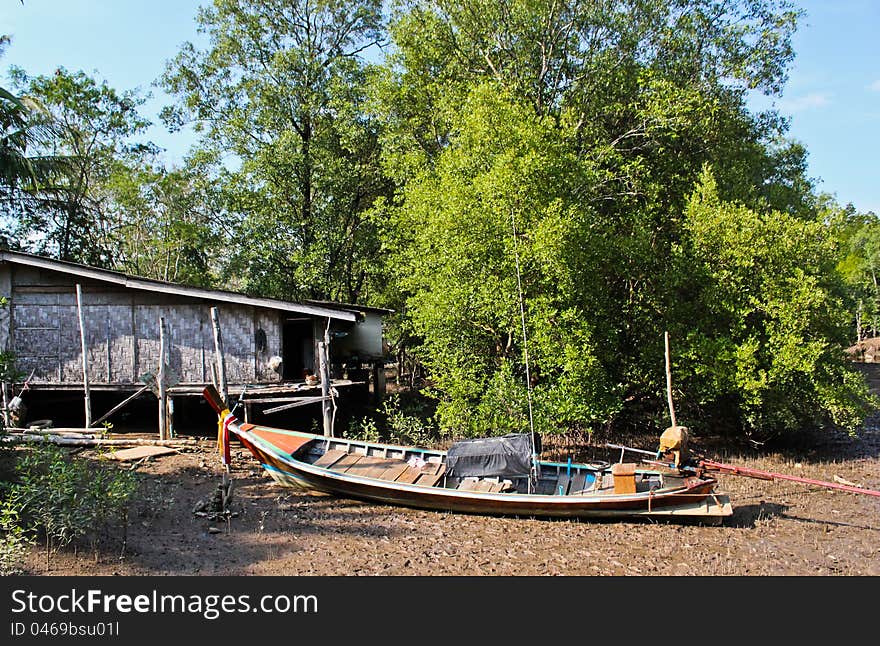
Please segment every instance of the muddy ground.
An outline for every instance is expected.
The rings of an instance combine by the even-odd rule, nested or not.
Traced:
[[[730,494],[735,513],[720,526],[705,526],[692,521],[573,521],[483,517],[398,508],[304,493],[275,485],[243,449],[233,450],[234,516],[228,524],[193,512],[200,501],[210,500],[222,475],[212,440],[206,438],[177,454],[152,458],[136,466],[140,484],[123,543],[121,531],[107,538],[97,553],[85,548],[65,550],[53,555],[47,569],[44,551],[36,546],[28,562],[28,572],[37,575],[185,575],[194,574],[269,575],[739,575],[880,575],[880,498],[823,489],[789,482],[773,482],[721,475],[721,490]],[[697,444],[705,456],[750,467],[830,481],[836,476],[869,488],[880,489],[880,423],[877,419],[855,441],[843,435],[828,435],[797,448],[773,451],[707,449]]]

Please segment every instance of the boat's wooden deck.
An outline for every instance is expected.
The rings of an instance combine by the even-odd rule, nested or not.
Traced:
[[[343,449],[330,449],[315,459],[313,465],[336,472],[394,482],[431,487],[436,486],[467,491],[494,493],[519,491],[524,494],[526,483],[517,483],[496,478],[453,477],[445,478],[445,463],[429,461],[421,468],[412,467],[403,459],[353,453]],[[575,496],[589,494],[610,494],[614,492],[613,476],[608,472],[596,477],[581,471],[570,473],[546,473],[539,481],[535,493],[542,495]]]
[[[428,461],[422,469],[413,467],[403,460],[350,453],[343,450],[330,450],[325,453],[312,464],[341,473],[390,481],[425,486],[434,486],[442,479],[445,472],[445,464]]]

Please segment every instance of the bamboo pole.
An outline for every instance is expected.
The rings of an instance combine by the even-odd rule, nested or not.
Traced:
[[[329,397],[319,396],[321,397],[311,397],[295,398],[298,400],[291,403],[280,405],[279,406],[263,410],[262,414],[270,414],[286,410],[305,405],[323,401],[324,403],[329,401],[333,398]]]
[[[213,331],[215,350],[215,356],[217,371],[218,388],[225,406],[229,407],[229,396],[228,385],[226,377],[225,360],[220,323],[217,308],[213,306],[210,311]]]
[[[26,434],[8,434],[0,437],[0,443],[10,444],[40,442],[69,446],[99,446],[103,445],[116,446],[136,446],[145,445],[168,446],[190,446],[198,444],[193,440],[187,440],[177,439],[173,440],[117,439],[66,437],[48,434],[40,434],[28,433]]]
[[[85,418],[85,427],[91,427],[91,409],[90,392],[88,370],[88,360],[83,307],[82,300],[82,290],[80,284],[76,284],[76,297],[78,317],[80,332],[82,359]]]
[[[167,419],[167,400],[166,377],[166,367],[165,318],[160,315],[159,320],[159,362],[157,378],[158,392],[158,410],[159,432],[159,440],[168,440]]]
[[[676,420],[672,396],[672,387],[669,342],[669,336],[668,332],[664,332],[665,348],[666,379],[667,385],[667,396],[672,428],[676,426]]]

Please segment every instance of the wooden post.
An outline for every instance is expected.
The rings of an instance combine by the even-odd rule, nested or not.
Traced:
[[[375,402],[381,402],[385,396],[386,388],[386,384],[384,366],[384,361],[378,361],[373,364],[373,394]]]
[[[676,419],[673,404],[670,360],[669,339],[668,331],[664,333],[665,347],[666,381],[667,381],[667,396],[672,428],[676,426]]]
[[[225,357],[223,349],[222,337],[217,307],[212,307],[210,311],[215,349],[216,378],[219,392],[225,406],[229,409],[229,394],[225,366]],[[221,504],[227,527],[227,534],[230,530],[230,520],[229,507],[232,494],[232,483],[229,464],[225,464],[221,479]]]
[[[168,440],[167,415],[168,410],[167,405],[166,372],[166,344],[165,331],[166,329],[164,316],[160,315],[159,320],[159,363],[157,376],[158,396],[159,440]]]
[[[331,437],[333,433],[332,424],[332,405],[330,399],[330,373],[328,343],[326,341],[318,343],[319,361],[319,368],[321,383],[323,421],[324,436]]]
[[[7,389],[7,383],[4,381],[2,384],[3,413],[4,424],[7,428],[11,426],[11,420],[9,408],[9,401]]]
[[[216,306],[210,309],[215,348],[215,355],[217,371],[218,389],[225,405],[229,407],[229,397],[228,386],[226,377],[225,362],[220,324]]]
[[[174,409],[173,396],[169,393],[167,393],[166,412],[166,432],[169,439],[173,439],[175,435],[174,426]]]
[[[78,316],[80,331],[82,359],[84,395],[85,421],[85,428],[91,427],[91,411],[90,392],[88,370],[88,361],[87,348],[82,300],[82,290],[80,284],[76,284],[76,296]]]

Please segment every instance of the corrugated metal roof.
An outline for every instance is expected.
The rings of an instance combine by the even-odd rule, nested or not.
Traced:
[[[0,251],[0,261],[40,268],[114,284],[130,289],[177,295],[207,300],[233,303],[347,321],[356,321],[362,318],[361,310],[359,306],[337,304],[326,302],[321,304],[311,303],[300,303],[250,296],[234,292],[193,287],[162,281],[134,276],[111,270],[101,269],[67,261],[62,261],[20,252],[8,251]]]

